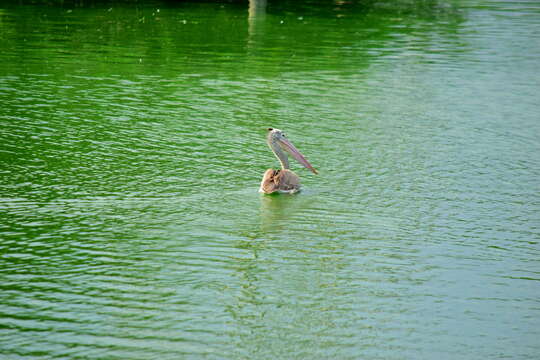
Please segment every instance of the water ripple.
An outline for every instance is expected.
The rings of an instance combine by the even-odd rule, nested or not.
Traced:
[[[532,1],[487,1],[457,5],[446,2],[334,2],[329,5],[311,1],[303,4],[271,3],[264,14],[250,16],[244,5],[214,3],[168,6],[158,2],[112,8],[1,4],[0,139],[0,307],[3,339],[0,354],[8,358],[166,359],[189,358],[430,358],[450,354],[463,359],[501,357],[530,358],[538,353],[538,321],[539,189],[537,81],[539,48],[535,46],[538,6]],[[264,142],[266,127],[280,127],[321,173],[317,177],[293,164],[305,187],[298,196],[261,196],[256,193],[262,172],[277,163]]]

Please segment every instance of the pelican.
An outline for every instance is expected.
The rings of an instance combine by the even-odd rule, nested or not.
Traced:
[[[318,173],[313,167],[296,148],[286,137],[282,130],[272,128],[268,128],[267,143],[270,148],[282,165],[280,170],[269,169],[264,172],[259,191],[265,194],[271,194],[276,192],[293,194],[300,190],[300,179],[293,171],[289,170],[289,163],[287,154],[285,152],[289,153],[293,157],[301,164],[316,174]]]

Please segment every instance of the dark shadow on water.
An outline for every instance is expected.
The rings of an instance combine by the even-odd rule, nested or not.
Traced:
[[[79,55],[83,49],[89,51],[83,69],[91,74],[102,71],[101,63],[106,63],[105,68],[116,72],[154,75],[157,68],[172,73],[236,74],[240,79],[255,74],[272,76],[286,72],[315,69],[329,71],[354,72],[367,67],[382,56],[397,52],[408,43],[395,43],[404,36],[421,37],[426,39],[417,43],[428,48],[440,42],[438,34],[455,39],[457,30],[466,19],[466,12],[457,6],[444,1],[320,1],[179,1],[38,1],[22,0],[15,2],[0,0],[0,32],[6,33],[0,51],[12,54],[14,59],[22,59],[29,72],[41,73],[50,70],[51,66],[62,66],[62,73],[71,74],[81,69]],[[23,40],[18,34],[28,34]],[[463,49],[462,45],[451,48]]]

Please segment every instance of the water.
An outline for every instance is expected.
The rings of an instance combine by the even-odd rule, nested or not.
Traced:
[[[0,3],[0,356],[7,359],[434,359],[533,359],[540,355],[540,217],[540,61],[540,5],[535,1],[401,1],[375,2],[310,2],[270,1],[266,4],[158,2],[135,5],[97,2],[56,5]],[[266,127],[282,128],[321,174],[316,176],[294,163],[305,190],[296,196],[262,196],[256,192],[264,170],[278,165],[264,141]]]

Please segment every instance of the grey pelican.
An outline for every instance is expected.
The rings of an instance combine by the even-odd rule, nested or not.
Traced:
[[[300,179],[294,172],[289,169],[289,163],[287,153],[293,157],[301,164],[316,174],[318,173],[313,167],[288,139],[281,129],[268,128],[267,143],[270,148],[281,164],[281,170],[268,169],[264,172],[259,191],[265,194],[280,193],[297,193],[300,189]]]

